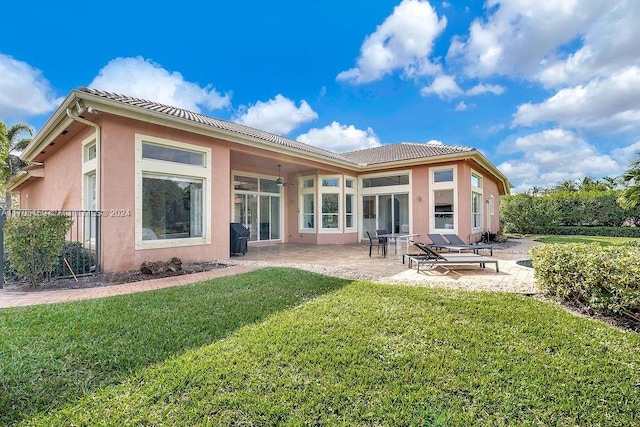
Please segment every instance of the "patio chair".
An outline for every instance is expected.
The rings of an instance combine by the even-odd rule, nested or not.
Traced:
[[[456,246],[465,247],[463,246],[470,247],[474,253],[478,254],[478,250],[483,249],[488,249],[490,252],[490,256],[493,256],[493,246],[477,244],[471,245],[466,244],[457,234],[444,234],[443,237],[447,239],[451,244]]]
[[[379,251],[382,246],[383,253],[383,257],[386,257],[387,249],[387,243],[386,238],[381,238],[377,239],[377,243],[374,243],[374,242],[368,231],[367,232],[366,231],[367,235],[368,236],[370,245],[369,250],[369,256],[371,257],[372,253],[372,249],[375,245],[377,248],[377,252],[379,255]]]
[[[444,254],[436,252],[430,247],[420,242],[414,242],[414,245],[420,249],[425,255],[413,256],[409,256],[409,267],[412,267],[413,262],[415,262],[417,266],[417,271],[420,272],[420,266],[423,265],[429,270],[430,270],[438,266],[457,265],[473,265],[477,264],[480,268],[485,268],[486,264],[495,264],[496,273],[500,272],[497,259],[475,254]]]

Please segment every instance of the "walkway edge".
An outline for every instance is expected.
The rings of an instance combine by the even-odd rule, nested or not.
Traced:
[[[20,291],[11,291],[4,289],[0,289],[0,308],[5,308],[57,303],[101,298],[147,291],[177,286],[183,286],[221,277],[240,274],[264,268],[263,266],[235,264],[224,268],[218,268],[203,272],[153,279],[129,283],[88,288],[33,291],[28,292]]]

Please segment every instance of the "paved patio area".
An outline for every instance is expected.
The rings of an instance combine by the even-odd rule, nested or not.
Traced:
[[[219,261],[229,263],[229,267],[205,272],[117,285],[103,286],[91,288],[35,291],[18,291],[0,288],[0,308],[62,302],[105,297],[168,287],[185,285],[209,279],[247,272],[268,266],[282,266],[300,268],[324,274],[351,279],[365,279],[382,283],[403,284],[415,286],[440,287],[459,289],[524,293],[537,293],[532,269],[517,262],[529,258],[527,252],[533,242],[523,239],[516,239],[503,244],[495,245],[494,257],[500,260],[500,272],[496,273],[490,265],[483,269],[468,266],[452,267],[448,270],[441,268],[419,272],[402,264],[402,254],[406,252],[404,244],[398,247],[398,254],[391,248],[387,257],[377,254],[374,247],[372,257],[368,256],[369,244],[333,245],[307,245],[291,244],[251,247],[246,255]]]

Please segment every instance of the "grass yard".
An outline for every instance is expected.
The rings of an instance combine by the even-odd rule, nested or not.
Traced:
[[[591,236],[558,235],[546,235],[535,238],[535,240],[544,243],[556,243],[560,244],[573,243],[585,243],[589,244],[594,243],[602,246],[619,245],[630,242],[635,242],[640,241],[640,239],[636,238],[613,237]]]
[[[62,305],[0,310],[0,372],[2,380],[0,422],[30,425],[504,425],[587,425],[628,426],[640,423],[640,336],[571,314],[558,307],[528,297],[506,294],[453,291],[346,281],[295,270],[274,268],[186,287]]]

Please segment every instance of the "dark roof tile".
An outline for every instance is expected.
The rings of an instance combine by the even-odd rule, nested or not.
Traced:
[[[476,151],[473,148],[461,146],[450,146],[438,143],[422,143],[405,142],[396,144],[386,145],[378,147],[344,153],[341,155],[357,163],[362,163],[370,165],[425,158],[438,157]]]
[[[233,122],[217,119],[183,109],[151,101],[86,87],[81,87],[79,91],[123,104],[148,110],[186,120],[214,128],[254,138],[274,144],[317,155],[330,159],[351,164],[364,166],[423,158],[430,158],[475,151],[473,148],[432,143],[402,143],[385,145],[374,148],[338,154],[294,140]]]

